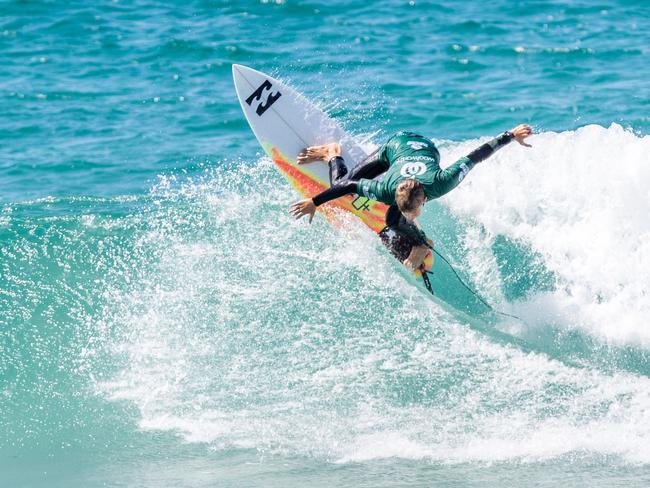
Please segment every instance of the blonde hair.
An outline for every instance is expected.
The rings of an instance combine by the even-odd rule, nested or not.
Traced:
[[[396,195],[395,199],[398,207],[401,212],[411,212],[417,208],[425,198],[424,190],[422,184],[417,180],[409,178],[400,182],[396,190]]]

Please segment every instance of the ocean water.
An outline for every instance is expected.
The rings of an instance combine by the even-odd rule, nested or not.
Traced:
[[[417,486],[650,486],[650,228],[649,3],[617,0],[490,2],[364,1],[27,1],[3,0],[0,9],[0,487]],[[242,114],[232,85],[231,63],[248,65],[287,81],[327,111],[352,133],[377,145],[395,130],[410,129],[431,137],[441,148],[443,166],[517,123],[530,123],[536,130],[531,149],[511,145],[474,169],[458,189],[426,207],[421,222],[464,279],[497,308],[525,319],[488,324],[465,320],[434,302],[408,282],[375,236],[355,223],[335,232],[319,217],[311,224],[293,221],[285,210],[298,197],[261,151]]]

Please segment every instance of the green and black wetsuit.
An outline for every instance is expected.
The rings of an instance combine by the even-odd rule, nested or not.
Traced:
[[[505,132],[454,163],[443,171],[439,166],[440,155],[432,141],[418,134],[410,132],[397,132],[377,152],[348,172],[341,157],[333,158],[330,162],[330,176],[332,187],[313,197],[313,202],[317,206],[346,194],[358,194],[389,205],[386,217],[387,227],[403,238],[407,239],[412,246],[426,244],[426,235],[400,212],[395,202],[396,189],[400,182],[407,178],[414,178],[422,184],[427,201],[438,198],[455,188],[475,165],[489,157],[497,150],[510,142],[515,137],[509,132]]]

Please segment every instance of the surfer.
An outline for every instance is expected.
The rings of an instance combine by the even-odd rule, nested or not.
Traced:
[[[329,162],[331,187],[312,198],[300,200],[291,205],[289,211],[296,219],[308,215],[310,224],[317,207],[329,201],[348,194],[357,194],[390,205],[386,215],[386,225],[402,242],[406,241],[411,249],[409,255],[402,261],[408,268],[419,269],[433,243],[418,226],[416,221],[426,201],[438,198],[455,188],[473,167],[513,140],[526,147],[532,147],[524,140],[532,134],[532,129],[527,124],[521,124],[489,141],[443,170],[439,164],[440,157],[439,152],[431,140],[413,132],[397,132],[377,151],[349,171],[341,155],[341,145],[335,142],[306,148],[298,155],[297,162],[303,164],[318,161]],[[383,177],[374,180],[379,174]]]

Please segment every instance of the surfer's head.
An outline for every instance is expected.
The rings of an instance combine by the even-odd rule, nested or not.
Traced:
[[[423,186],[420,182],[412,178],[408,178],[400,182],[396,190],[396,195],[395,197],[398,208],[408,219],[412,220],[420,215],[422,206],[423,206],[426,200]]]

